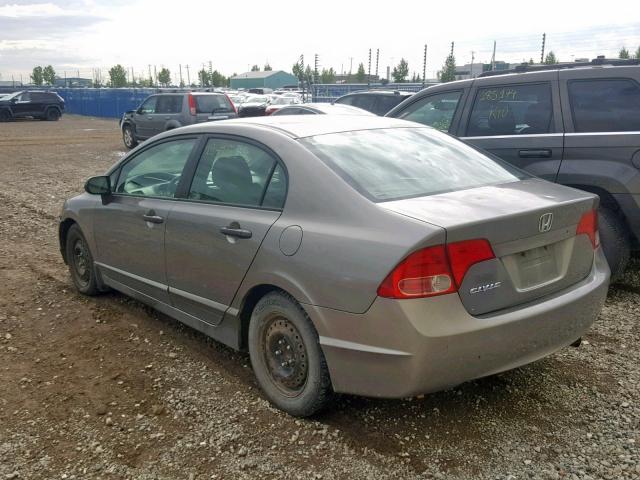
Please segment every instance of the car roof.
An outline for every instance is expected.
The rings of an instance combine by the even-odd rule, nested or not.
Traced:
[[[202,133],[213,133],[217,126],[230,125],[245,125],[273,129],[294,138],[301,138],[350,131],[396,128],[428,128],[423,125],[403,120],[372,115],[281,115],[283,116],[254,117],[235,119],[193,125],[179,130]]]
[[[394,96],[398,95],[409,96],[415,92],[402,91],[396,90],[365,90],[347,93],[343,97],[354,95],[385,95]]]

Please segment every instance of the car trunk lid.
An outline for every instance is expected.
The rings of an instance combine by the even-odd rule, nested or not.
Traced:
[[[593,261],[593,245],[587,235],[576,235],[577,227],[584,215],[597,207],[597,196],[533,178],[522,181],[476,188],[422,197],[379,203],[383,208],[442,227],[447,231],[447,244],[473,239],[485,239],[490,242],[495,258],[472,265],[459,286],[458,293],[466,309],[474,315],[482,315],[528,302],[568,287],[586,277],[591,269]]]

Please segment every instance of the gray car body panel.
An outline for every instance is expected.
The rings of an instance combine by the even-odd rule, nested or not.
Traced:
[[[390,111],[386,116],[397,118],[411,105],[435,94],[459,90],[463,93],[448,131],[461,139],[486,150],[535,175],[548,180],[589,191],[600,195],[604,205],[619,211],[623,214],[630,232],[640,241],[640,212],[637,208],[638,203],[634,197],[640,194],[640,161],[632,159],[640,157],[640,131],[576,133],[566,85],[573,80],[614,79],[630,79],[640,84],[640,66],[604,66],[586,67],[507,74],[456,81],[426,88]],[[552,88],[553,115],[550,133],[543,134],[467,137],[467,124],[477,89],[481,87],[526,84],[547,82]],[[521,157],[520,152],[524,150],[552,151],[549,158]]]
[[[147,145],[133,150],[110,170],[110,175],[142,149],[177,136],[222,135],[257,142],[278,155],[286,167],[288,190],[283,211],[263,210],[174,199],[141,199],[116,195],[104,198],[83,194],[66,201],[61,222],[78,220],[87,238],[104,284],[128,294],[232,347],[242,347],[243,307],[253,289],[266,286],[285,290],[305,308],[318,331],[336,390],[378,396],[395,396],[431,390],[535,360],[577,339],[597,315],[608,281],[608,268],[590,248],[588,276],[532,302],[491,312],[489,320],[472,315],[462,295],[454,294],[415,300],[393,300],[377,297],[377,289],[383,279],[406,255],[421,248],[444,243],[450,238],[474,238],[483,232],[498,242],[497,255],[533,245],[531,219],[552,207],[558,215],[558,227],[572,227],[581,213],[596,204],[595,196],[538,180],[530,180],[501,186],[515,193],[494,199],[496,208],[512,218],[512,234],[494,233],[485,227],[495,218],[486,207],[487,187],[415,199],[374,203],[362,196],[296,139],[336,132],[375,128],[421,128],[418,124],[372,116],[334,117],[321,115],[228,121],[196,125],[161,134]],[[145,248],[159,245],[155,227],[140,220],[123,218],[122,225],[113,226],[102,216],[120,202],[142,202],[144,209],[166,209],[164,261]],[[522,347],[515,350],[505,345],[474,367],[461,365],[453,370],[445,364],[459,353],[461,360],[495,346],[502,330],[514,333]],[[261,227],[252,243],[229,242],[217,229],[233,220],[244,226],[253,221]],[[458,194],[478,199],[455,217],[455,207],[444,205]],[[450,216],[437,211],[438,198]],[[103,257],[104,243],[112,243],[110,253]],[[220,255],[227,256],[220,269],[215,266]],[[485,331],[495,334],[494,340],[485,337]],[[171,223],[173,215],[180,215],[179,222]],[[363,378],[356,382],[351,377],[359,374]],[[526,343],[526,335],[531,335],[534,341]],[[239,244],[244,253],[232,250]],[[382,372],[389,377],[370,376]],[[137,257],[148,256],[138,264]]]

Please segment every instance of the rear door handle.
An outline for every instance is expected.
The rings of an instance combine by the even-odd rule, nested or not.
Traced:
[[[252,237],[252,231],[248,230],[237,227],[227,226],[229,227],[223,227],[219,229],[221,233],[227,236],[235,237],[243,239],[248,239]]]
[[[153,223],[155,224],[159,224],[163,223],[164,219],[163,217],[156,215],[155,211],[153,210],[149,210],[144,216],[143,214],[143,219],[147,222]]]
[[[550,158],[552,155],[552,151],[549,149],[527,149],[519,151],[519,158]]]

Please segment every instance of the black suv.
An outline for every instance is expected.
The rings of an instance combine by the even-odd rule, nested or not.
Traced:
[[[411,92],[404,92],[389,90],[370,90],[360,92],[350,93],[336,99],[333,103],[343,104],[357,107],[378,115],[383,116],[393,108],[414,94]]]
[[[31,117],[54,121],[59,119],[64,111],[64,100],[57,94],[53,92],[37,91],[32,90],[15,92],[7,95],[0,95],[0,121],[7,121],[13,118]]]
[[[446,83],[424,89],[389,112],[386,116],[415,121],[448,132],[473,145],[481,148],[539,177],[598,194],[601,198],[599,221],[601,241],[614,279],[621,275],[628,261],[631,249],[639,248],[640,232],[640,65],[638,60],[610,60],[599,58],[590,62],[544,66],[523,66],[508,72],[486,72],[477,78]]]

